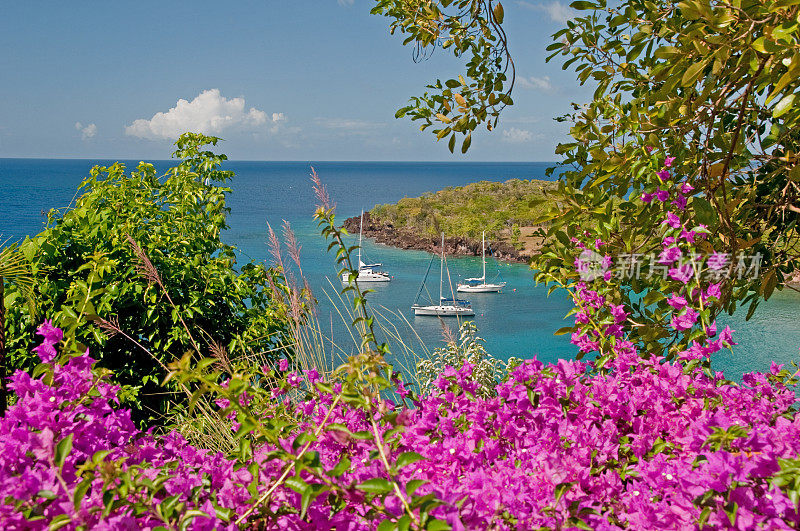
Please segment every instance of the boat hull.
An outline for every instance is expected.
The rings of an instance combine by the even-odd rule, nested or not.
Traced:
[[[360,271],[356,279],[357,283],[381,283],[390,282],[391,278],[388,274],[382,273],[371,272],[367,273],[363,271]],[[349,283],[350,273],[343,273],[341,279],[343,283]]]
[[[498,284],[480,284],[476,285],[462,284],[458,285],[457,290],[458,292],[475,293],[481,293],[498,292],[505,287],[506,283],[502,283]]]
[[[441,317],[472,316],[476,313],[470,308],[461,306],[443,305],[432,305],[430,306],[412,306],[412,309],[416,315],[423,316],[437,316]]]

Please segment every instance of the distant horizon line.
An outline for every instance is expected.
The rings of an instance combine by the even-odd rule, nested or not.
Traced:
[[[288,163],[421,163],[444,164],[485,164],[498,163],[509,164],[558,163],[558,161],[552,160],[533,160],[529,161],[495,160],[457,161],[425,160],[323,160],[319,159],[297,160],[284,159],[278,160],[236,159],[228,158],[227,162],[265,162]],[[88,158],[82,157],[8,157],[0,156],[0,160],[48,160],[71,161],[89,161],[96,160],[107,161],[111,160],[130,161],[136,160],[146,161],[140,158],[102,157],[101,156]],[[162,162],[170,162],[180,160],[176,158],[168,159],[148,159],[149,161]]]

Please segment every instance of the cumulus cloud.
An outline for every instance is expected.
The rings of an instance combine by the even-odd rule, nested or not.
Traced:
[[[95,136],[97,132],[97,126],[93,123],[88,124],[84,126],[81,122],[76,122],[75,127],[81,134],[83,140],[86,140]]]
[[[502,131],[502,140],[509,143],[523,143],[531,141],[533,138],[533,134],[531,131],[512,127],[512,128]]]
[[[201,92],[192,102],[180,98],[174,107],[165,112],[159,112],[149,119],[138,119],[124,129],[127,135],[150,139],[176,139],[181,133],[189,131],[213,135],[218,135],[228,130],[261,130],[269,126],[273,128],[287,119],[283,113],[272,113],[271,118],[266,112],[253,108],[245,111],[245,101],[242,97],[227,99],[222,96],[218,88]]]
[[[527,77],[522,77],[517,78],[517,82],[519,83],[522,88],[533,89],[545,91],[550,91],[553,87],[550,80],[549,76],[537,77],[533,76]]]
[[[286,116],[282,113],[272,113],[272,125],[270,128],[270,132],[274,134],[278,133],[287,120]]]
[[[567,4],[557,0],[550,2],[535,3],[526,1],[518,1],[518,4],[522,7],[533,10],[542,11],[546,13],[552,21],[564,24],[574,16],[575,12]]]

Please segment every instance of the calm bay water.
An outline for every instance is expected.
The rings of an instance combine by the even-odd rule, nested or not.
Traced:
[[[340,345],[349,349],[346,333],[339,316],[325,295],[341,285],[336,279],[333,257],[325,252],[326,246],[311,217],[316,203],[308,177],[311,164],[303,162],[254,162],[230,161],[225,168],[236,172],[228,204],[232,210],[225,240],[241,248],[242,259],[267,260],[267,223],[278,229],[284,219],[290,222],[302,246],[303,270],[320,302],[319,317],[322,328]],[[563,319],[571,304],[557,292],[547,299],[545,287],[535,287],[531,271],[520,264],[497,264],[492,261],[487,266],[489,276],[500,275],[509,285],[502,294],[474,294],[469,297],[477,314],[474,319],[490,353],[503,359],[513,356],[551,361],[575,355],[567,336],[553,336],[553,331],[570,323]],[[513,178],[545,178],[545,170],[551,163],[413,163],[325,162],[313,163],[336,205],[340,221],[378,203],[394,202],[403,197],[482,180],[502,181]],[[69,206],[78,186],[93,164],[106,164],[112,161],[21,159],[0,159],[0,238],[16,240],[41,231],[46,210]],[[743,312],[725,320],[736,332],[733,337],[739,342],[733,353],[720,352],[714,360],[715,367],[734,380],[746,372],[768,369],[771,360],[784,364],[797,359],[800,340],[800,294],[784,291],[763,304],[750,323],[744,323]],[[395,279],[387,285],[378,287],[368,298],[419,352],[419,340],[431,349],[442,344],[442,330],[437,318],[414,317],[410,309],[432,257],[428,253],[393,249],[367,240],[363,248],[369,261],[382,262]],[[480,258],[448,258],[451,280],[479,274]],[[433,263],[423,295],[438,296],[438,261]],[[157,161],[155,166],[161,171],[173,165],[171,161]],[[139,161],[125,161],[130,169]]]

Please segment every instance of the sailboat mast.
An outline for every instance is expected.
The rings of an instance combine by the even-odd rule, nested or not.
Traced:
[[[483,270],[483,274],[482,279],[485,283],[486,275],[486,271],[485,250],[485,231],[483,231],[482,236],[482,254]]]
[[[440,295],[438,304],[441,304],[443,293],[442,288],[443,290],[443,277],[444,255],[444,232],[442,232],[441,247],[441,254],[440,277]]]
[[[358,255],[358,265],[359,271],[361,268],[362,261],[361,256],[362,235],[363,233],[363,208],[362,210],[360,220],[359,240]]]

